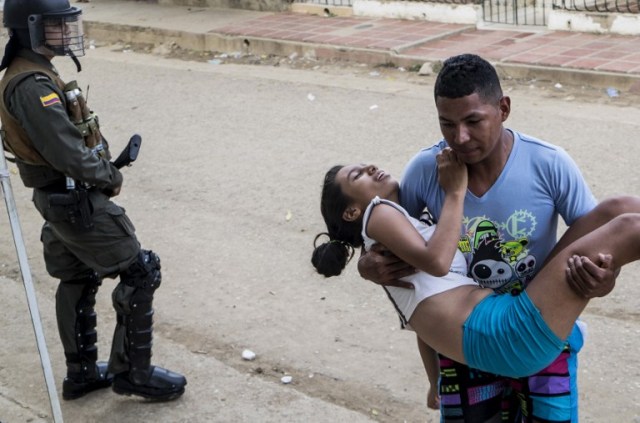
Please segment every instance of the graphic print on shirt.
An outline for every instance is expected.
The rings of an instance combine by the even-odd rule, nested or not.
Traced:
[[[492,289],[500,293],[509,292],[513,294],[519,293],[534,276],[537,262],[535,257],[529,253],[528,244],[536,225],[535,217],[530,213],[524,210],[518,210],[511,214],[505,222],[495,222],[485,216],[479,216],[474,218],[464,217],[463,222],[463,234],[459,243],[459,248],[467,258],[469,275],[481,285]]]

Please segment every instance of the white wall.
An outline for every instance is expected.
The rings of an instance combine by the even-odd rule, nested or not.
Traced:
[[[365,0],[353,0],[353,14],[356,16],[379,17],[405,19],[425,20],[438,22],[468,24],[477,24],[480,14],[479,6],[473,5],[463,5],[402,1],[397,2],[391,1]]]
[[[597,33],[612,33],[624,35],[640,35],[640,15],[634,14],[604,13],[595,13],[555,10],[550,12],[548,20],[548,28],[552,30],[560,30]]]

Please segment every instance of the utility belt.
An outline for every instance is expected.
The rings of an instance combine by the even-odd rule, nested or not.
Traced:
[[[93,210],[93,206],[90,199],[90,190],[80,184],[76,185],[73,189],[68,189],[63,181],[43,187],[38,189],[47,193],[48,206],[52,208],[62,208],[67,221],[78,230],[84,232],[90,232],[94,227],[92,218]]]

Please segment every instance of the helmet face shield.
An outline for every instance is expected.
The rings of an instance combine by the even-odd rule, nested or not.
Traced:
[[[63,12],[53,13],[46,13],[35,15],[30,15],[28,19],[28,24],[32,50],[42,55],[55,56],[62,56],[66,55],[79,57],[84,55],[84,39],[81,15],[81,10],[77,8],[72,8]]]

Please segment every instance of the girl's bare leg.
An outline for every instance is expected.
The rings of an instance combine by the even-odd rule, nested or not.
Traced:
[[[573,223],[565,232],[547,258],[545,264],[549,262],[554,257],[562,250],[573,242],[615,218],[615,217],[625,213],[640,213],[640,197],[628,196],[615,196],[607,199],[598,204],[593,210]]]
[[[566,339],[570,332],[575,321],[586,306],[589,301],[574,292],[567,283],[565,273],[569,258],[575,255],[587,257],[595,263],[599,263],[598,254],[610,254],[613,258],[612,267],[618,268],[630,262],[640,259],[640,213],[627,213],[619,216],[576,239],[563,249],[555,253],[554,257],[549,261],[545,265],[527,287],[527,292],[533,302],[539,309],[545,321],[553,332],[561,339]],[[586,223],[580,230],[584,231],[589,227]],[[598,221],[594,218],[593,226],[598,226]],[[572,236],[576,236],[580,231],[574,230]]]

